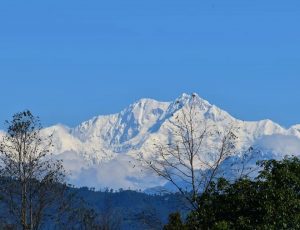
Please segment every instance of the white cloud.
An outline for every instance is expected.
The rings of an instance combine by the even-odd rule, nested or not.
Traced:
[[[263,149],[269,150],[275,153],[282,155],[294,155],[299,156],[300,154],[300,139],[295,136],[287,135],[276,134],[272,135],[267,135],[258,140],[256,144]]]
[[[162,185],[166,182],[159,178],[152,173],[139,166],[137,162],[134,162],[134,159],[129,156],[125,155],[119,155],[118,157],[107,162],[98,163],[94,164],[88,164],[86,160],[81,156],[73,152],[65,152],[56,156],[63,160],[65,169],[69,172],[68,182],[78,187],[84,186],[93,187],[97,189],[102,189],[106,187],[117,189],[121,188],[128,189],[128,188],[135,189],[144,189],[155,186]]]

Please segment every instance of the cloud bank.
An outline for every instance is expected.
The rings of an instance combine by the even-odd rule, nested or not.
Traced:
[[[68,173],[68,183],[69,183],[78,187],[86,186],[89,187],[93,187],[97,189],[110,188],[117,189],[121,188],[126,189],[141,189],[143,190],[147,188],[152,187],[159,185],[162,185],[166,182],[159,178],[151,172],[142,167],[131,157],[127,155],[120,155],[116,158],[106,162],[98,163],[94,164],[92,163],[88,164],[86,160],[81,156],[76,153],[72,152],[65,152],[56,156],[58,159],[62,159],[65,168]]]
[[[295,136],[278,134],[273,134],[275,135],[268,135],[264,136],[256,142],[256,145],[263,149],[264,150],[270,151],[279,156],[290,155],[300,156],[300,139]]]

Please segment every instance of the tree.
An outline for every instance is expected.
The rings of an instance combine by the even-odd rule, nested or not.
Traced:
[[[8,218],[12,220],[18,228],[25,230],[30,229],[40,229],[47,219],[54,218],[55,210],[61,205],[60,200],[64,195],[66,186],[65,181],[65,173],[61,161],[53,159],[51,151],[52,143],[51,136],[43,138],[41,134],[42,127],[38,117],[36,117],[28,110],[18,113],[13,116],[11,121],[6,121],[7,131],[0,143],[0,175],[3,182],[1,188],[2,195],[10,214]]]
[[[212,182],[210,186],[210,191],[204,194],[200,197],[201,209],[191,212],[186,224],[191,229],[270,229],[300,229],[300,162],[299,158],[293,157],[291,158],[286,158],[280,161],[270,160],[259,163],[263,168],[260,172],[257,178],[253,180],[246,178],[241,179],[233,183],[230,183],[224,179],[220,179],[217,183]]]
[[[76,197],[70,204],[72,207],[68,211],[70,212],[63,213],[67,215],[65,215],[61,222],[56,225],[57,229],[64,230],[70,229],[70,228],[74,229],[83,230],[102,230],[102,229],[99,223],[98,216],[97,212],[83,199],[79,197]]]
[[[149,205],[147,202],[147,207],[145,207],[145,209],[138,213],[134,215],[134,219],[132,220],[140,222],[143,226],[143,228],[152,229],[162,229],[163,225],[160,214],[159,214],[157,209],[153,207],[151,207],[151,202]]]
[[[198,104],[197,98],[194,94],[189,102],[170,118],[170,138],[168,143],[163,143],[160,141],[155,142],[155,152],[148,158],[141,153],[139,159],[144,165],[174,185],[178,190],[186,199],[193,210],[197,210],[199,207],[198,199],[199,195],[207,190],[211,182],[221,175],[221,170],[220,166],[224,159],[230,156],[236,151],[235,144],[237,137],[235,133],[236,128],[229,124],[224,129],[206,121],[206,119],[201,117],[197,110],[201,105]]]
[[[169,220],[168,224],[165,225],[163,229],[164,230],[182,230],[189,229],[186,226],[183,222],[181,218],[181,216],[179,212],[176,212],[169,215]]]
[[[68,203],[68,210],[64,213],[65,215],[60,223],[56,227],[61,230],[67,229],[90,230],[116,230],[121,229],[122,221],[122,217],[120,212],[113,207],[110,191],[108,189],[104,194],[104,199],[100,208],[93,204],[86,201],[87,194],[80,194],[80,192],[73,193],[74,197]],[[93,190],[89,190],[85,188],[86,190],[94,192]]]
[[[108,189],[104,194],[104,198],[103,205],[98,215],[100,229],[103,230],[117,230],[121,228],[122,220],[121,216],[119,212],[114,206],[112,202],[112,192],[108,192],[110,191]]]

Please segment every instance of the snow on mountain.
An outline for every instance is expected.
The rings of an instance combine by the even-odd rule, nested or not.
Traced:
[[[291,129],[295,129],[299,131],[300,131],[300,124],[296,124],[298,125],[294,125],[289,128]]]
[[[299,154],[300,146],[300,125],[296,125],[286,129],[275,123],[270,120],[252,121],[242,121],[235,118],[223,110],[194,94],[191,95],[183,94],[172,102],[161,102],[151,99],[142,99],[132,104],[120,112],[115,114],[95,117],[82,123],[74,128],[70,128],[63,125],[57,125],[46,128],[42,130],[43,135],[48,135],[53,134],[54,152],[56,157],[64,160],[65,168],[70,171],[69,181],[77,186],[105,187],[142,189],[164,185],[165,181],[146,171],[134,162],[137,153],[142,152],[146,154],[152,154],[154,150],[153,144],[158,140],[167,142],[171,136],[170,121],[174,115],[178,114],[182,108],[192,100],[196,100],[198,114],[200,119],[204,119],[209,123],[215,124],[222,129],[229,124],[239,128],[237,145],[239,149],[246,149],[250,146],[257,146],[267,152],[268,157],[274,156],[281,157],[287,154]]]
[[[299,138],[300,138],[300,124],[292,126],[289,128],[289,130],[291,133]]]

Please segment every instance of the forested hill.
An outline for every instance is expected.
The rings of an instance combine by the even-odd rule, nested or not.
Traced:
[[[43,220],[42,229],[80,229],[85,226],[89,229],[93,229],[93,227],[101,227],[109,229],[161,229],[168,221],[169,214],[173,212],[179,211],[184,215],[188,212],[187,207],[182,197],[178,194],[161,194],[151,195],[137,191],[120,189],[117,191],[110,189],[104,189],[101,191],[96,191],[92,188],[84,187],[80,188],[68,187],[64,199],[57,198],[65,201],[68,208],[62,212],[62,216],[58,217],[54,222],[52,212],[49,218],[45,217]],[[0,212],[0,229],[5,229],[9,226],[13,226],[14,220],[8,218],[8,214],[9,210],[5,204],[4,200],[0,200],[1,211]],[[54,212],[57,212],[58,208],[53,208]]]

